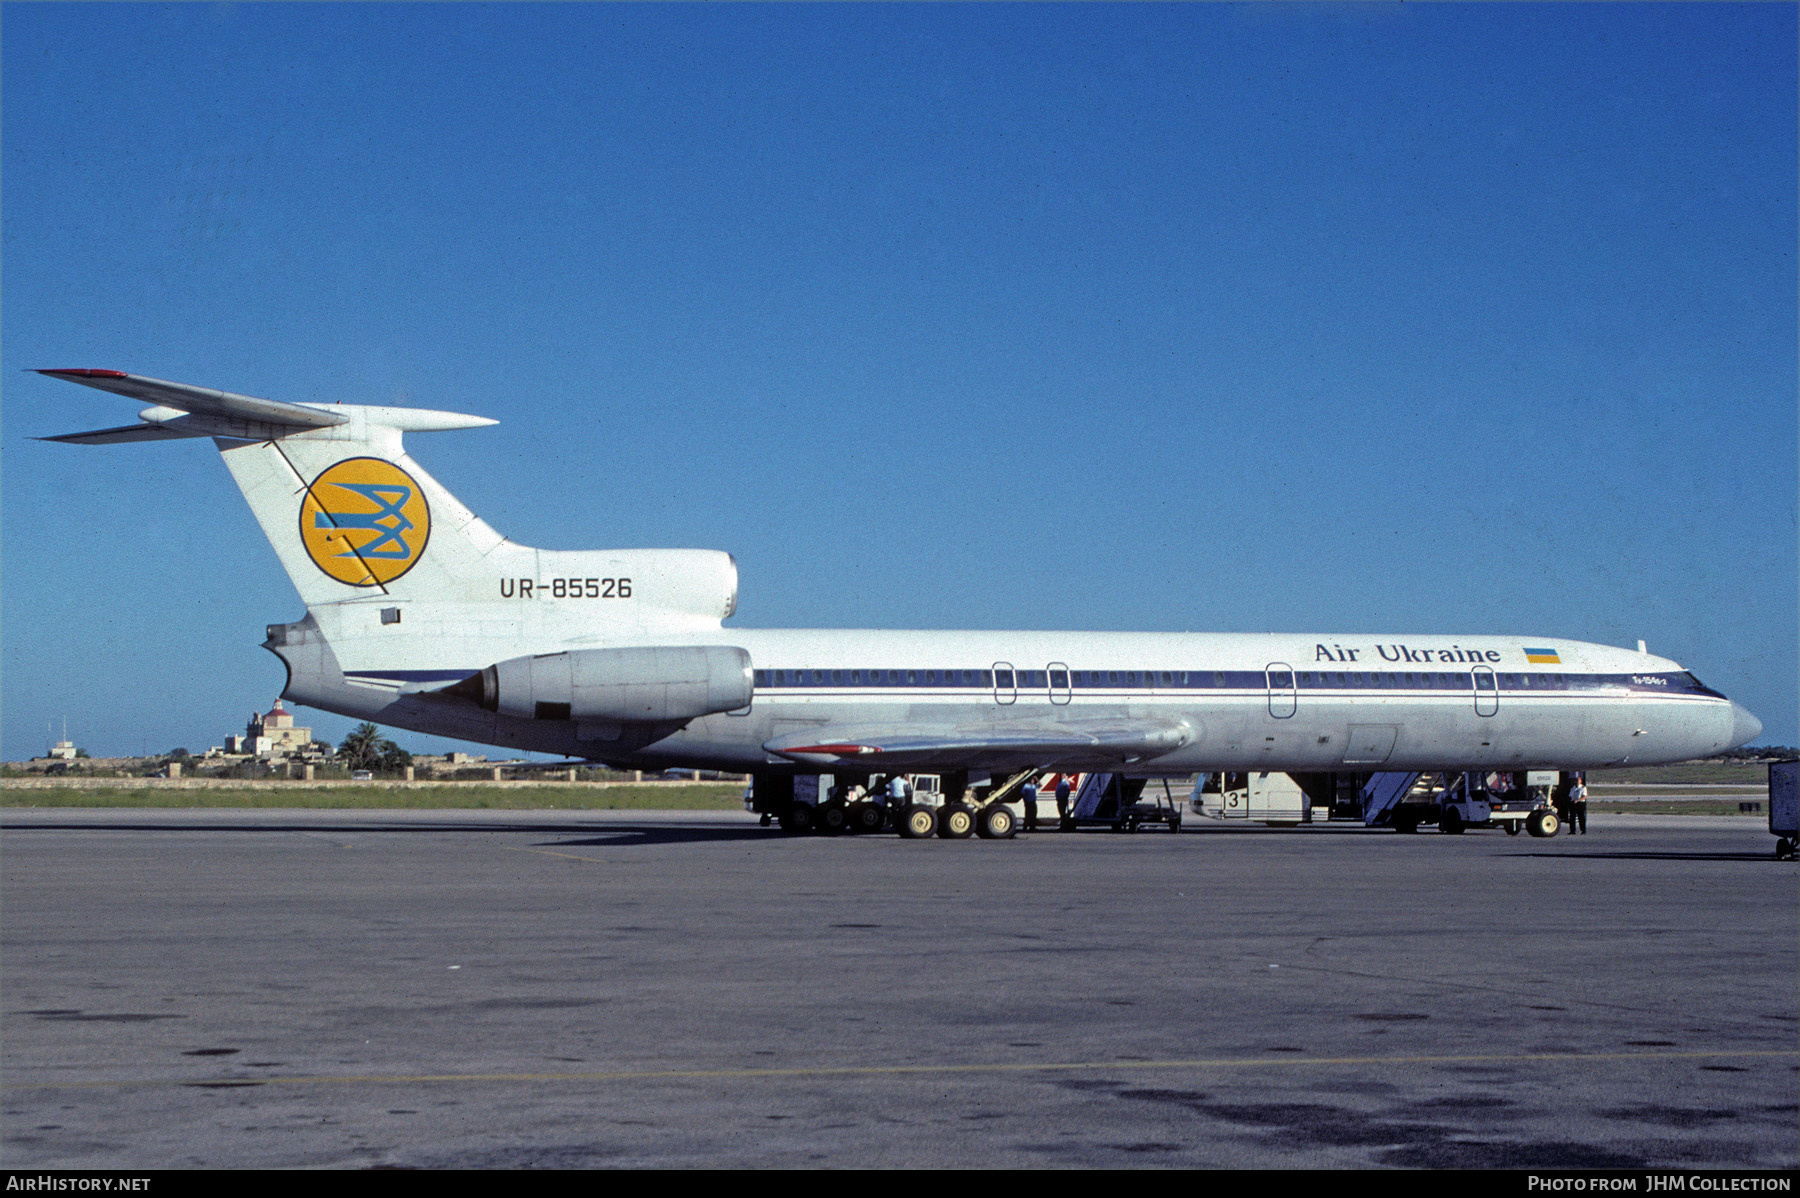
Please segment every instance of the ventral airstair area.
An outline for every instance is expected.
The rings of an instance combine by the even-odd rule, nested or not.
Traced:
[[[1156,826],[1180,833],[1188,815],[1223,826],[1256,824],[1276,827],[1346,823],[1412,834],[1428,826],[1447,834],[1489,829],[1544,838],[1559,833],[1571,790],[1580,774],[1554,771],[1464,772],[1343,772],[1290,774],[1274,772],[1210,772],[1179,780],[1108,773],[1065,773],[1031,767],[1014,773],[971,778],[968,774],[756,774],[744,795],[744,809],[791,833],[896,833],[906,839],[1009,839],[1021,832],[1105,829],[1126,833]],[[1055,797],[1065,783],[1067,798]]]

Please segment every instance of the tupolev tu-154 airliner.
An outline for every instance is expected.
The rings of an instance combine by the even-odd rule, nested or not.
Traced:
[[[46,438],[80,445],[211,437],[307,607],[302,620],[268,626],[265,645],[288,669],[282,697],[334,713],[430,734],[639,768],[700,768],[761,774],[1121,770],[1170,775],[1195,771],[1558,770],[1677,761],[1714,753],[1755,739],[1761,722],[1671,659],[1545,635],[1176,634],[1020,631],[755,630],[724,626],[737,604],[736,562],[727,552],[644,549],[549,551],[512,543],[475,515],[405,453],[403,434],[490,426],[484,417],[410,408],[272,401],[99,368],[39,372],[149,403],[134,425]]]

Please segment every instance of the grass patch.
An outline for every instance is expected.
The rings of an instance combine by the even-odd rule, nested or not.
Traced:
[[[334,787],[330,788],[270,787],[187,789],[157,788],[125,789],[50,788],[0,791],[0,808],[262,808],[341,809],[648,810],[741,811],[743,783],[723,783],[716,787],[567,786],[510,789],[449,784],[415,788]]]
[[[1765,801],[1761,811],[1740,812],[1738,807],[1739,799],[1694,799],[1650,800],[1627,802],[1589,801],[1590,814],[1727,815],[1767,821],[1767,806]],[[1756,799],[1746,799],[1742,801],[1761,801]]]
[[[1707,763],[1703,764],[1678,764],[1591,770],[1587,772],[1588,782],[1606,784],[1632,783],[1645,784],[1743,784],[1766,785],[1768,778],[1768,765],[1759,763]]]

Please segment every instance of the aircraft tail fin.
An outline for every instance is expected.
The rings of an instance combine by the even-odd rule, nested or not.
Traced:
[[[341,646],[348,628],[370,624],[374,634],[390,644],[398,631],[374,629],[375,616],[398,623],[406,603],[430,605],[429,619],[408,618],[402,639],[411,641],[428,627],[517,638],[522,630],[540,629],[547,644],[559,643],[573,626],[600,636],[650,628],[713,628],[735,608],[736,568],[728,554],[695,550],[540,550],[509,541],[481,520],[405,453],[404,432],[476,428],[497,423],[491,419],[451,412],[351,404],[292,404],[105,370],[54,370],[41,373],[156,404],[139,415],[143,425],[47,438],[84,445],[210,435],[302,598]]]

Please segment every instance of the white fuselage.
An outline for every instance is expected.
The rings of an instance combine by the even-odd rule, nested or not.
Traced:
[[[440,687],[487,664],[478,657],[373,669],[334,694],[308,694],[297,675],[288,692],[299,701],[395,725],[491,743],[653,766],[751,770],[795,768],[762,746],[787,734],[849,726],[1006,727],[1110,716],[1183,722],[1190,733],[1179,749],[1139,763],[1142,772],[1180,773],[1204,769],[1304,771],[1457,768],[1580,768],[1684,760],[1731,746],[1741,710],[1667,659],[1605,646],[1549,638],[1223,634],[755,630],[723,628],[698,634],[659,634],[659,644],[722,644],[746,649],[755,668],[754,700],[744,711],[704,716],[640,748],[579,741],[574,727],[443,708],[396,692]],[[473,653],[499,656],[497,647],[470,648]]]

